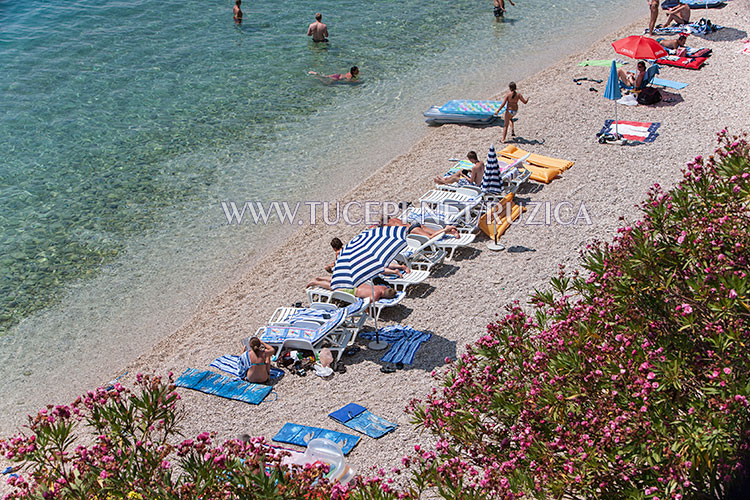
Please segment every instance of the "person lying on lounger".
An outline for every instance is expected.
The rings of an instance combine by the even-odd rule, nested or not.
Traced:
[[[434,179],[435,184],[451,184],[463,181],[479,187],[482,182],[485,167],[483,162],[478,159],[476,152],[470,151],[467,155],[468,160],[474,164],[470,171],[463,170],[444,177],[439,176]]]
[[[393,275],[400,277],[407,273],[411,272],[411,269],[406,266],[395,261],[393,261],[385,267],[382,273],[386,275]],[[323,276],[321,277],[317,277],[307,284],[305,288],[318,287],[327,289],[331,289],[331,276]],[[384,285],[388,284],[382,278],[376,277],[374,279],[374,283]]]
[[[451,225],[446,225],[442,230],[435,230],[427,228],[418,223],[408,224],[397,218],[388,217],[384,225],[389,226],[398,226],[407,227],[407,234],[413,234],[422,235],[431,239],[442,233],[453,236],[457,238],[461,236],[460,235],[456,227]]]
[[[639,61],[637,64],[637,74],[633,74],[632,72],[625,72],[622,68],[618,69],[618,76],[620,80],[626,87],[631,87],[640,90],[644,80],[646,72],[646,65],[644,61]]]
[[[369,283],[365,283],[355,288],[348,288],[336,289],[340,291],[353,295],[358,298],[371,298],[372,303],[385,297],[387,299],[396,297],[396,290],[390,287],[383,285],[372,285]],[[307,284],[307,288],[318,287],[331,290],[331,281],[330,277],[317,277]]]
[[[271,359],[275,352],[273,347],[256,337],[252,337],[249,341],[249,350],[246,346],[243,356],[248,356],[246,360],[249,366],[245,375],[245,380],[252,383],[266,383],[270,378]]]
[[[667,49],[671,49],[675,50],[685,46],[687,38],[686,34],[680,34],[676,40],[672,40],[656,39],[663,47]]]
[[[689,6],[678,1],[678,5],[672,8],[667,10],[667,20],[663,27],[667,27],[673,22],[678,25],[683,24],[688,24],[690,20],[691,10]]]

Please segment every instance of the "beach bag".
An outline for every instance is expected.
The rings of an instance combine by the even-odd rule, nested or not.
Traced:
[[[650,105],[658,103],[662,98],[661,94],[658,89],[651,87],[647,87],[638,94],[637,100],[638,103],[644,105]]]

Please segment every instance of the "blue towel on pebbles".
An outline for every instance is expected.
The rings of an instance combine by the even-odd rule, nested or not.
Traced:
[[[362,406],[354,403],[350,403],[342,408],[329,414],[329,417],[346,426],[375,439],[379,438],[395,429],[397,425],[371,413],[371,412]]]
[[[250,362],[246,352],[241,355],[223,355],[212,362],[209,366],[228,373],[241,380],[244,380],[245,375],[250,365]],[[284,374],[283,370],[271,367],[270,370],[270,381],[274,381],[281,378]]]
[[[226,398],[245,402],[258,405],[272,390],[272,386],[250,383],[244,381],[231,378],[209,371],[201,371],[194,369],[188,369],[176,380],[175,385]]]
[[[359,441],[360,437],[344,433],[315,427],[289,423],[287,422],[277,434],[272,439],[273,441],[291,444],[306,447],[310,440],[317,438],[326,438],[338,444],[341,448],[344,455],[348,454]]]
[[[393,344],[381,359],[382,362],[394,363],[413,364],[414,359],[416,352],[423,343],[430,339],[432,335],[429,333],[420,331],[410,327],[401,325],[392,325],[381,328],[378,333],[379,339]],[[373,340],[376,336],[375,332],[362,332],[358,335],[368,340]]]

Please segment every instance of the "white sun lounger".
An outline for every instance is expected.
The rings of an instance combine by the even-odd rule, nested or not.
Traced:
[[[433,243],[438,247],[447,251],[446,259],[451,261],[457,249],[468,246],[475,241],[476,234],[472,232],[463,232],[459,230],[459,237],[453,237],[450,235],[445,235]],[[444,228],[444,226],[433,223],[424,223],[422,226],[434,230],[440,230]],[[410,236],[425,242],[429,239],[425,235],[411,235]]]
[[[421,270],[412,270],[408,273],[404,273],[401,277],[397,277],[394,275],[380,275],[384,280],[397,291],[406,291],[409,286],[417,285],[425,281],[429,276],[429,271]]]

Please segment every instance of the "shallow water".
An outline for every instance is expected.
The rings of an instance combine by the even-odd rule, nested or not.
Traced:
[[[425,134],[421,111],[452,98],[485,98],[611,30],[647,13],[641,2],[519,0],[503,23],[493,22],[491,1],[394,1],[379,2],[303,1],[281,10],[276,2],[244,3],[244,24],[236,26],[231,20],[232,1],[210,3],[188,0],[174,4],[144,0],[47,2],[42,0],[0,1],[0,227],[0,355],[4,414],[29,410],[40,403],[22,390],[33,386],[40,399],[56,393],[38,385],[53,364],[75,390],[102,383],[99,373],[114,371],[185,321],[198,304],[231,280],[234,272],[287,233],[248,224],[228,227],[220,201],[324,199],[347,189]],[[355,63],[361,68],[361,85],[327,85],[306,72],[342,73]],[[331,35],[331,43],[316,47],[304,35],[316,9],[322,11]]]

